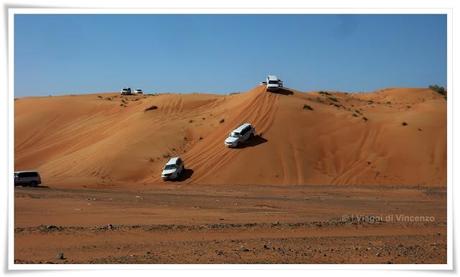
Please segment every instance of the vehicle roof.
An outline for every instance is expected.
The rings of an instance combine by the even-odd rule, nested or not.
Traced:
[[[139,88],[138,88],[135,90],[143,90]]]
[[[235,132],[239,133],[245,128],[247,128],[245,127],[252,125],[249,123],[245,123],[243,124],[234,130],[232,131]]]
[[[267,79],[268,77],[268,80],[279,80],[277,76],[273,75],[268,75]]]
[[[16,171],[14,172],[15,174],[20,173],[38,173],[38,171],[36,170],[24,170],[20,171]]]
[[[173,157],[165,164],[168,165],[174,165],[176,164],[178,159],[180,159],[180,157]]]

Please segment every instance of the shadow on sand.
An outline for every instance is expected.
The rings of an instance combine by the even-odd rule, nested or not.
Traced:
[[[42,185],[38,185],[34,186],[30,185],[15,185],[15,187],[29,188],[38,189],[48,189],[49,187],[50,186]]]
[[[277,94],[288,95],[292,95],[293,93],[294,92],[286,88],[281,88],[275,91],[268,91],[271,93]]]
[[[170,181],[175,182],[180,182],[184,181],[188,179],[192,176],[194,172],[193,170],[188,168],[184,168],[182,172],[178,178]]]
[[[256,135],[249,139],[245,142],[241,144],[234,148],[238,148],[253,147],[267,142],[267,139],[264,138],[260,135]]]

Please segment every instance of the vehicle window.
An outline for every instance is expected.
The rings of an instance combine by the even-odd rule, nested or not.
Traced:
[[[270,81],[267,83],[272,84],[278,84],[278,81]]]
[[[240,135],[240,134],[236,132],[233,132],[229,135],[232,137],[239,137]]]
[[[166,165],[164,169],[167,170],[175,169],[176,167],[177,166],[170,164],[172,165]]]
[[[35,172],[25,172],[23,173],[19,173],[18,176],[21,177],[35,177],[39,175]]]

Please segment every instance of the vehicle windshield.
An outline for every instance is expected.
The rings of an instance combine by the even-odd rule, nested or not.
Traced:
[[[230,137],[233,137],[237,138],[241,135],[239,133],[233,132],[231,134],[230,132]]]
[[[272,84],[278,84],[278,81],[270,81],[267,83]]]
[[[176,166],[172,164],[168,165],[167,164],[164,168],[165,170],[169,170],[176,169]]]

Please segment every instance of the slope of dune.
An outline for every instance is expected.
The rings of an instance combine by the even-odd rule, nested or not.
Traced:
[[[169,94],[134,96],[121,96],[111,93],[71,96],[24,98],[15,101],[15,170],[38,169],[47,184],[58,186],[96,186],[105,187],[121,185],[140,187],[164,183],[159,177],[162,167],[170,156],[181,155],[188,169],[187,174],[179,184],[272,184],[445,186],[447,175],[447,115],[445,98],[428,89],[389,89],[363,94],[284,91],[280,93],[268,93],[261,85],[245,93],[230,95],[192,94]],[[246,145],[236,149],[225,148],[223,142],[230,131],[243,122],[251,122],[259,135]]]

